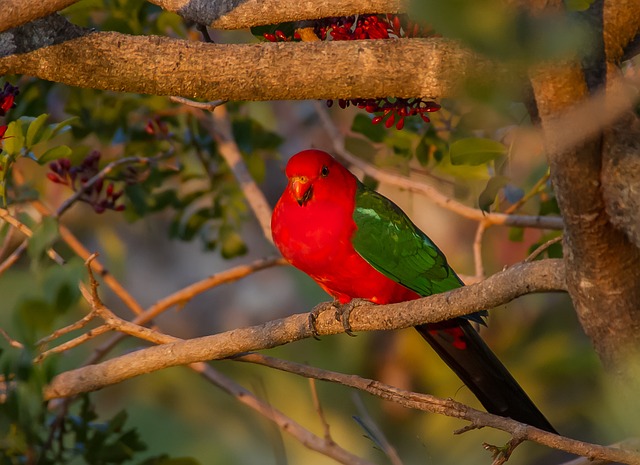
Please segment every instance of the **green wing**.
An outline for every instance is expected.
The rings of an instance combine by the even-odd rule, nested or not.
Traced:
[[[407,216],[399,207],[382,195],[358,183],[355,207],[353,216],[357,229],[352,240],[355,250],[370,264],[381,273],[421,295],[426,296],[450,290],[462,286],[462,282],[448,264],[444,255],[437,247]]]

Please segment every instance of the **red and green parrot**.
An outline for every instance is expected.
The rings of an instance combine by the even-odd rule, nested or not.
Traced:
[[[305,150],[293,156],[285,167],[289,183],[274,209],[271,225],[274,241],[285,258],[294,266],[311,276],[321,287],[341,304],[346,304],[355,299],[362,299],[379,304],[397,303],[458,288],[463,284],[438,248],[408,217],[400,208],[387,198],[363,185],[356,177],[329,154],[319,150]],[[469,388],[489,412],[516,420],[552,432],[556,431],[481,338],[470,321],[483,322],[483,312],[445,322],[416,326],[418,332]]]

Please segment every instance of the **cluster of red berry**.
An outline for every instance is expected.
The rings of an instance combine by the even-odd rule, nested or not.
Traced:
[[[406,117],[419,115],[427,124],[430,120],[426,113],[434,112],[439,110],[441,106],[435,102],[418,98],[378,98],[376,99],[350,99],[352,100],[339,99],[338,104],[341,108],[345,108],[351,105],[351,104],[370,113],[379,115],[372,118],[372,123],[377,124],[384,121],[385,127],[390,128],[395,124],[396,129],[400,130],[403,129]],[[334,101],[328,100],[327,105],[332,106]]]
[[[87,182],[99,172],[99,163],[101,155],[98,151],[93,151],[90,155],[85,158],[79,166],[72,166],[69,159],[64,158],[49,164],[50,171],[47,175],[48,179],[54,183],[66,185],[76,192],[82,191],[78,199],[91,205],[96,213],[102,213],[107,210],[122,211],[126,207],[122,204],[115,205],[123,193],[123,190],[116,191],[114,184],[112,182],[106,183],[104,179],[99,179],[95,182],[90,187],[86,187]]]
[[[406,15],[365,15],[331,18],[316,21],[314,27],[315,34],[322,40],[356,40],[419,37],[430,35],[430,31],[424,28],[420,24],[410,21]],[[376,115],[372,119],[372,124],[377,124],[383,121],[387,128],[394,126],[400,131],[404,126],[406,117],[419,115],[427,124],[430,120],[426,113],[437,111],[442,107],[435,102],[418,98],[387,98],[353,99],[339,99],[338,104],[342,109],[352,105]],[[264,34],[265,39],[272,42],[280,42],[296,40],[300,40],[299,35],[287,36],[282,30],[276,30],[273,34],[269,33]],[[328,100],[326,105],[333,106],[333,100]]]
[[[9,83],[5,83],[4,87],[0,93],[0,117],[4,117],[10,109],[15,107],[15,98],[19,93],[19,89]],[[8,126],[6,125],[0,125],[0,141],[3,140]]]

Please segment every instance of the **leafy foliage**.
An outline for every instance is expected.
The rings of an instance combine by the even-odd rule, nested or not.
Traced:
[[[139,457],[148,448],[136,429],[126,426],[127,414],[124,410],[107,420],[98,421],[98,415],[88,396],[84,395],[80,403],[67,410],[67,405],[62,405],[59,411],[50,411],[41,396],[42,388],[52,374],[50,364],[40,367],[31,364],[32,354],[25,350],[20,352],[13,359],[7,354],[0,353],[0,366],[6,382],[0,409],[0,461],[1,465],[14,465],[26,463],[36,463],[40,465],[68,464],[80,457],[85,463],[95,465],[112,465],[125,463]],[[194,459],[171,459],[166,454],[137,461],[138,465],[198,465]]]

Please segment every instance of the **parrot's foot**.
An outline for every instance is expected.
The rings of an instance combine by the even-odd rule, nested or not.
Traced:
[[[317,304],[309,314],[308,320],[309,322],[309,327],[314,338],[319,340],[319,335],[317,331],[316,324],[317,319],[321,313],[331,308],[335,309],[335,316],[336,320],[341,322],[346,334],[355,338],[356,335],[352,332],[349,318],[352,310],[359,305],[365,303],[369,303],[364,299],[356,298],[345,304],[341,304],[338,300],[334,300],[328,308],[326,303]]]
[[[341,322],[346,333],[350,336],[355,337],[356,335],[352,333],[351,326],[349,320],[350,315],[353,309],[360,305],[369,302],[364,299],[357,298],[352,300],[345,304],[339,304],[334,302],[335,309],[336,307],[335,316],[336,320]]]
[[[317,319],[322,312],[334,307],[336,310],[340,304],[336,299],[330,306],[323,302],[315,306],[309,314],[308,317],[308,322],[310,330],[315,340],[320,340],[318,332],[316,327],[316,323]]]

